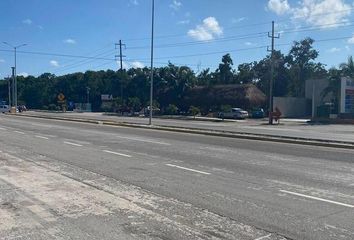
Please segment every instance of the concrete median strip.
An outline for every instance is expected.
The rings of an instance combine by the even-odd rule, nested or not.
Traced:
[[[267,141],[283,143],[306,145],[315,146],[349,149],[354,150],[354,142],[336,141],[332,140],[316,139],[296,137],[281,136],[275,135],[238,132],[229,131],[211,130],[196,128],[192,128],[172,126],[167,126],[157,125],[151,126],[143,124],[132,123],[113,121],[88,119],[76,118],[62,117],[39,115],[22,114],[20,115],[18,114],[13,116],[15,116],[36,118],[41,119],[45,119],[74,122],[95,124],[111,126],[124,127],[137,128],[155,130],[174,132],[196,134],[213,136],[220,137],[237,138],[242,139],[263,141]]]

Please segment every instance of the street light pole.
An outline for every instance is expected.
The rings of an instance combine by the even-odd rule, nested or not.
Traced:
[[[150,82],[150,110],[149,125],[152,125],[153,107],[153,73],[154,75],[153,66],[153,57],[154,51],[153,53],[154,43],[154,9],[155,7],[154,0],[152,0],[152,19],[151,36],[151,65]]]
[[[11,79],[9,75],[7,79],[8,81],[8,104],[11,109],[12,100],[11,102],[11,99],[12,96],[11,91]]]
[[[23,44],[16,46],[14,46],[10,44],[7,42],[3,42],[4,44],[9,46],[14,49],[14,75],[13,98],[13,103],[15,107],[15,111],[17,111],[17,106],[18,102],[17,95],[17,49],[21,47],[25,46],[28,44]]]

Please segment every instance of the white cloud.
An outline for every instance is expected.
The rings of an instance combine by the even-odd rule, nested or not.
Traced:
[[[129,69],[130,68],[130,64],[128,62],[122,61],[122,65],[123,69]],[[120,61],[118,60],[116,61],[118,68],[120,68]]]
[[[254,44],[250,42],[245,42],[246,47],[247,46],[250,46]]]
[[[232,18],[231,22],[232,20],[232,23],[237,24],[235,23],[239,23],[247,19],[245,17],[241,17],[239,18]]]
[[[203,41],[207,41],[212,40],[216,37],[220,36],[223,34],[223,30],[216,19],[213,17],[208,17],[203,20],[203,24],[199,25],[197,25],[195,29],[191,29],[188,31],[188,35],[193,38],[197,40]]]
[[[297,6],[290,6],[287,0],[268,0],[268,5],[267,9],[272,11],[279,15],[289,14],[293,20],[301,21],[305,22],[310,25],[319,27],[324,28],[331,28],[345,24],[349,21],[348,18],[350,15],[352,10],[352,6],[344,1],[346,0],[301,0],[297,2]]]
[[[130,3],[136,6],[140,4],[139,3],[138,0],[130,0]]]
[[[302,0],[300,7],[293,9],[293,18],[302,20],[313,26],[320,26],[323,28],[331,28],[342,24],[348,22],[348,17],[351,13],[352,6],[344,2],[344,0]]]
[[[28,25],[30,25],[34,22],[30,19],[26,19],[22,21],[22,23]]]
[[[354,34],[352,37],[348,39],[347,43],[350,44],[354,44]]]
[[[131,66],[134,68],[144,68],[145,66],[142,62],[136,61],[135,61],[131,63]]]
[[[177,22],[177,24],[181,25],[185,25],[190,23],[190,20],[188,19],[184,20],[182,20]]]
[[[4,59],[0,59],[0,63],[5,63],[5,60]]]
[[[170,7],[171,8],[175,10],[176,11],[180,9],[182,5],[182,3],[181,2],[177,0],[173,0],[173,2],[169,5]]]
[[[70,38],[65,40],[62,42],[69,44],[76,44],[77,43],[76,40]]]
[[[55,67],[59,67],[60,66],[58,62],[59,61],[53,60],[52,60],[49,62],[51,66]]]
[[[28,73],[24,72],[17,74],[19,76],[27,77],[30,75]]]
[[[330,49],[329,48],[328,52],[333,53],[339,52],[342,50],[340,48],[334,47]]]
[[[345,48],[348,52],[349,51],[351,50],[350,46],[346,45]]]
[[[290,10],[290,6],[287,0],[269,0],[268,3],[268,9],[274,12],[278,15],[282,15],[286,13]]]

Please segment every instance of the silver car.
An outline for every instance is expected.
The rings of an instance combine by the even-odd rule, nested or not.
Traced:
[[[225,118],[240,119],[244,119],[248,117],[250,117],[249,116],[248,112],[240,108],[232,108],[230,111],[224,112],[219,113],[219,118]]]
[[[10,109],[8,105],[0,105],[0,111],[1,113],[5,113],[10,111]]]

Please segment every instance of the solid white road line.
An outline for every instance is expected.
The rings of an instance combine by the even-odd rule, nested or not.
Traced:
[[[254,240],[263,240],[270,237],[271,235],[272,234],[268,234],[268,235],[257,238]]]
[[[16,133],[21,134],[26,134],[24,132],[18,131],[13,131]]]
[[[130,158],[133,156],[125,154],[120,153],[107,150],[103,150],[103,152],[104,152],[116,155]]]
[[[115,136],[118,138],[130,140],[135,141],[145,142],[150,143],[162,145],[166,145],[168,146],[172,144],[156,141],[148,140],[137,138],[132,138],[119,136]]]
[[[70,142],[64,141],[65,144],[71,145],[79,147],[82,147],[83,145],[78,144]]]
[[[185,170],[194,172],[206,175],[210,175],[211,173],[206,172],[193,169],[184,167],[171,164],[165,164],[168,166],[176,168]]]
[[[35,135],[36,138],[44,139],[48,140],[50,138],[42,136],[38,135]]]
[[[293,195],[302,197],[311,199],[320,201],[334,204],[346,207],[353,208],[354,208],[354,205],[347,204],[326,199],[321,198],[308,195],[298,193],[284,190],[280,190],[280,192],[281,192]]]

